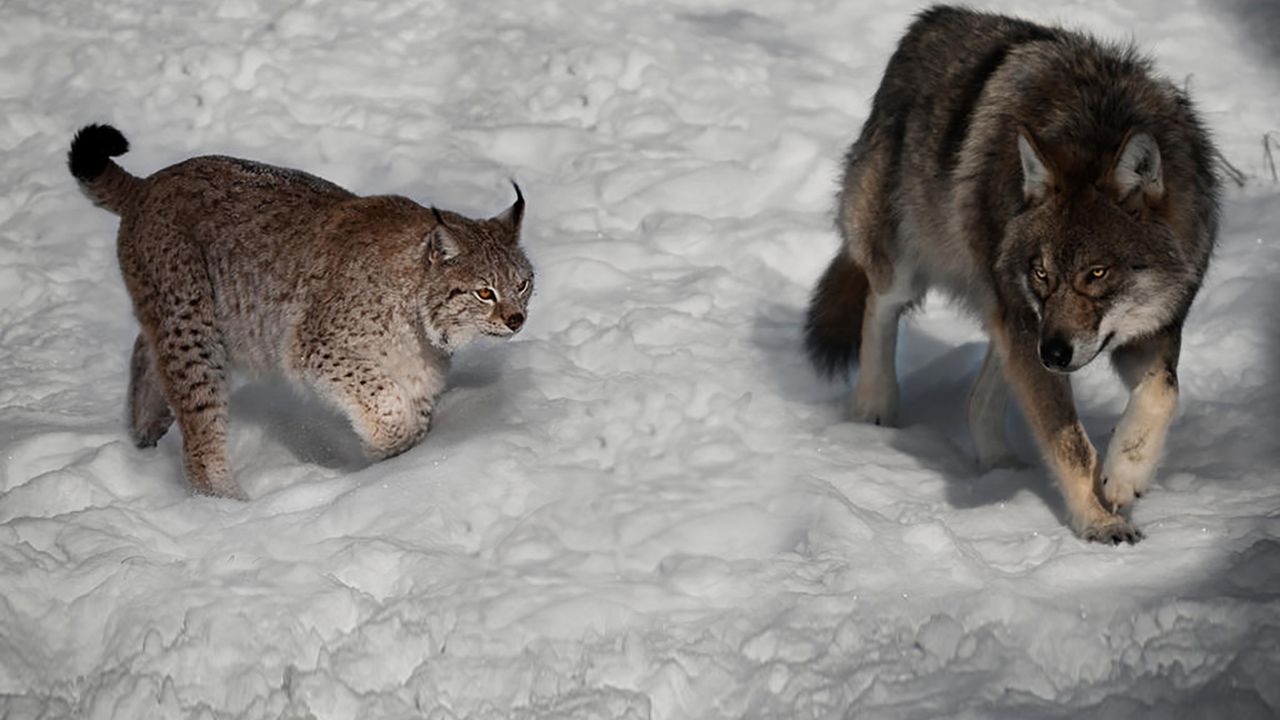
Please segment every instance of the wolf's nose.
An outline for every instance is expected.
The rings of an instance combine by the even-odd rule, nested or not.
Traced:
[[[524,318],[523,314],[517,312],[507,317],[505,323],[513,332],[518,331],[522,326],[525,318]]]
[[[1060,370],[1069,366],[1073,353],[1072,346],[1059,337],[1042,342],[1039,349],[1041,360],[1045,367],[1054,370]]]

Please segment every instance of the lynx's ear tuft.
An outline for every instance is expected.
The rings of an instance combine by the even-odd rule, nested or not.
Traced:
[[[436,208],[431,208],[437,224],[426,236],[428,261],[433,265],[450,260],[461,253],[461,248],[446,225],[443,217]]]
[[[1164,192],[1161,154],[1154,138],[1149,133],[1131,131],[1118,154],[1111,174],[1118,200],[1123,201],[1139,191],[1149,204],[1156,204],[1163,198]]]
[[[509,227],[514,234],[518,237],[521,227],[525,206],[525,202],[519,186],[514,180],[510,181],[516,193],[516,200],[509,208],[492,219]]]
[[[1055,188],[1056,184],[1054,175],[1049,165],[1037,147],[1029,131],[1024,127],[1019,127],[1017,141],[1022,172],[1024,198],[1029,202],[1038,203],[1044,200]]]

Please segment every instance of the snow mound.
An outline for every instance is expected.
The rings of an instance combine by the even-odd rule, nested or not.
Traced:
[[[978,474],[960,423],[962,400],[984,352],[980,330],[946,303],[933,301],[902,330],[903,430],[845,423],[842,388],[816,380],[798,350],[805,294],[837,246],[829,217],[838,166],[915,3],[716,2],[279,2],[272,0],[58,3],[9,0],[0,32],[0,430],[0,718],[469,718],[1273,718],[1280,712],[1280,384],[1273,359],[1280,351],[1280,199],[1257,143],[1280,119],[1274,15],[1246,0],[1211,7],[1087,1],[1030,13],[1149,46],[1165,73],[1188,82],[1226,157],[1251,179],[1228,193],[1219,253],[1185,332],[1182,405],[1162,474],[1134,512],[1148,539],[1135,547],[1092,547],[1073,538],[1024,430],[1014,440],[1032,468]],[[62,162],[73,130],[93,120],[117,124],[135,146],[123,164],[142,174],[198,153],[227,153],[308,170],[363,193],[399,193],[472,215],[506,206],[512,176],[529,197],[525,242],[540,276],[526,329],[510,343],[475,346],[460,354],[432,434],[412,452],[373,466],[360,461],[353,436],[330,410],[266,383],[234,393],[230,457],[250,504],[191,497],[182,480],[177,436],[146,452],[131,447],[121,423],[128,351],[136,331],[114,258],[114,219],[80,197]],[[1099,367],[1080,376],[1076,395],[1089,431],[1102,440],[1125,402],[1120,384]]]

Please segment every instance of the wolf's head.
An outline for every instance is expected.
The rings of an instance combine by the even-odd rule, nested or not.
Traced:
[[[453,351],[480,335],[508,337],[519,331],[525,322],[528,302],[533,291],[534,275],[532,267],[519,244],[524,202],[519,186],[515,186],[517,197],[513,205],[503,212],[489,219],[475,220],[453,213],[434,210],[436,224],[427,237],[427,280],[422,307],[423,324],[432,340],[448,351]]]
[[[1047,369],[1069,373],[1091,362],[1100,352],[1161,329],[1185,312],[1194,275],[1169,228],[1160,221],[1165,195],[1160,151],[1154,137],[1143,131],[1130,131],[1109,163],[1091,177],[1059,173],[1057,165],[1071,165],[1069,156],[1056,162],[1039,148],[1030,133],[1020,127],[1016,140],[1021,164],[1025,209],[1008,224],[997,266],[1008,303],[1026,303],[1039,325],[1039,356]]]

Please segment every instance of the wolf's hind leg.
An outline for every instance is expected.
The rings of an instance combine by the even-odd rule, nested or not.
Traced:
[[[1009,394],[1008,386],[1003,374],[999,355],[994,345],[989,345],[981,368],[967,399],[966,412],[967,425],[975,446],[979,467],[984,470],[1000,467],[1020,467],[1021,463],[1008,447],[1005,429],[1005,423]]]
[[[851,400],[851,410],[855,419],[878,425],[892,426],[896,423],[898,406],[899,390],[896,369],[896,349],[900,317],[905,309],[918,298],[911,290],[912,280],[907,272],[898,272],[891,288],[885,293],[868,293],[862,326],[862,336],[859,354],[859,370]]]
[[[141,448],[154,447],[160,438],[167,432],[174,420],[174,414],[165,397],[152,352],[145,335],[140,332],[135,341],[131,357],[128,409],[131,436],[136,446]]]
[[[1162,454],[1168,430],[1176,413],[1178,400],[1178,385],[1176,369],[1180,347],[1180,338],[1177,330],[1170,330],[1116,350],[1112,357],[1114,365],[1131,392],[1129,401],[1109,443],[1102,470],[1101,491],[1106,501],[1114,510],[1129,505],[1146,490],[1153,478]]]

